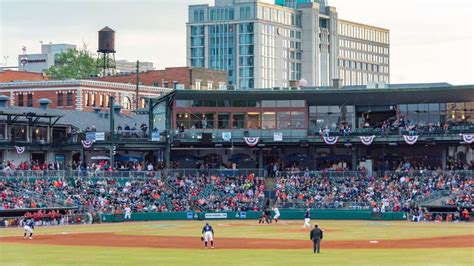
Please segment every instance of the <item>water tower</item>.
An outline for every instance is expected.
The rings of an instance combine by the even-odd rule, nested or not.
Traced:
[[[115,67],[116,69],[115,62],[115,31],[108,27],[105,27],[98,32],[98,55],[97,68],[103,70],[103,77],[111,74],[115,74]]]

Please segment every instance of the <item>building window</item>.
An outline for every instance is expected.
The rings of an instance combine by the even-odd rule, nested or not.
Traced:
[[[221,129],[229,129],[230,127],[230,113],[218,113],[218,128]]]
[[[28,107],[32,107],[33,105],[33,96],[32,94],[28,94],[27,97],[27,105]]]
[[[276,127],[275,112],[264,112],[262,118],[262,129],[275,129]]]
[[[23,94],[18,94],[18,106],[24,106],[24,99]]]
[[[57,94],[57,105],[60,106],[64,106],[64,94],[61,92]]]
[[[96,106],[96,102],[95,95],[92,93],[91,92],[89,99],[90,97],[90,100],[91,106],[95,107]]]
[[[201,90],[201,81],[196,81],[195,89],[197,90]]]
[[[243,113],[234,113],[233,116],[233,128],[238,129],[243,129],[244,127],[245,118],[245,114]]]
[[[85,92],[83,96],[84,100],[84,106],[88,106],[89,105],[88,94],[86,93]]]
[[[123,109],[127,110],[131,110],[131,101],[129,97],[125,96],[126,97],[123,97],[122,103]]]
[[[66,102],[67,106],[73,106],[73,96],[72,92],[68,92],[66,96],[67,96],[67,98]]]

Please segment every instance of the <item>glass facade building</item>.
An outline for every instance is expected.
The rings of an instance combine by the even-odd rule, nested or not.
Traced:
[[[275,1],[263,0],[215,0],[214,6],[204,5],[189,5],[187,29],[187,64],[193,67],[201,67],[228,71],[229,83],[240,89],[259,88],[288,87],[296,81],[304,80],[306,86],[333,86],[333,79],[342,79],[344,85],[359,85],[374,82],[389,82],[389,43],[388,30],[338,19],[336,8],[327,6],[327,0],[279,0]]]

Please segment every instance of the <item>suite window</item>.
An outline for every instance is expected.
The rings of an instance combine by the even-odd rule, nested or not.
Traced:
[[[287,129],[291,128],[291,125],[290,112],[278,112],[277,115],[277,120],[278,128],[281,129]]]
[[[276,127],[275,112],[264,112],[262,118],[262,129],[275,129]]]
[[[260,114],[256,112],[251,112],[247,113],[247,128],[252,129],[259,129],[260,127]]]
[[[305,125],[305,117],[304,112],[291,112],[291,128],[300,129],[301,129],[305,128],[304,123]]]
[[[186,130],[187,129],[191,128],[190,118],[189,113],[177,113],[176,116],[176,123],[177,127],[183,126]]]
[[[217,117],[218,119],[218,129],[229,129],[230,127],[230,113],[218,113]]]
[[[234,113],[233,116],[233,128],[238,129],[242,129],[244,128],[245,118],[245,114],[243,113]]]
[[[27,140],[26,127],[25,125],[14,125],[12,129],[12,137],[14,140],[21,141],[25,141]]]

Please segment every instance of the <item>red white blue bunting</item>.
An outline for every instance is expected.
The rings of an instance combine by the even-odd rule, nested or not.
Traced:
[[[245,142],[248,146],[253,147],[257,145],[259,141],[259,137],[244,137],[244,140]]]
[[[323,136],[323,140],[326,144],[331,145],[333,145],[337,143],[339,138],[338,136]]]
[[[363,144],[368,146],[369,144],[370,146],[375,138],[375,135],[371,135],[373,136],[360,136],[360,139]]]
[[[94,142],[95,141],[89,140],[83,140],[81,141],[83,146],[83,147],[87,149],[92,147],[92,146]]]
[[[26,147],[24,146],[15,146],[16,151],[18,155],[20,155],[24,153],[26,149]]]
[[[419,136],[417,135],[409,136],[411,135],[403,135],[403,137],[406,143],[410,145],[412,145],[416,143],[418,139]]]
[[[474,134],[460,134],[462,137],[463,141],[469,144],[472,144],[474,141]]]

